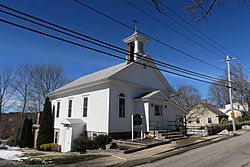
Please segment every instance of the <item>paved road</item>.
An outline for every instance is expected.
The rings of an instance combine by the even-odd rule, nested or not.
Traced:
[[[240,136],[234,137],[228,140],[223,141],[206,146],[189,151],[185,153],[157,161],[152,163],[141,165],[141,167],[165,167],[163,166],[170,167],[250,167],[250,131]]]
[[[5,160],[0,159],[0,167],[15,167],[18,165],[13,165],[13,164]]]

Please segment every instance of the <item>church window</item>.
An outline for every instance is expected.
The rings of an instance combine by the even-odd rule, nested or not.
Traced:
[[[119,96],[119,117],[125,117],[125,95],[122,93],[120,93]]]

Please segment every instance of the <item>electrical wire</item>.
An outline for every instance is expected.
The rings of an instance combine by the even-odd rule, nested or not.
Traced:
[[[191,58],[195,60],[203,63],[214,68],[218,69],[222,71],[224,71],[224,69],[218,67],[212,64],[198,58],[175,47],[159,40],[156,38],[144,33],[140,31],[138,31],[138,32],[155,41],[173,50],[182,54]],[[82,6],[83,6],[103,16],[113,21],[118,23],[123,26],[129,29],[134,30],[134,28],[114,18],[94,8],[86,4],[81,1],[77,0],[72,0],[74,1]]]
[[[106,34],[97,30],[94,29],[90,27],[80,23],[67,18],[50,11],[39,7],[35,5],[28,3],[23,0],[19,0],[18,2],[19,2],[26,6],[30,8],[35,8],[33,9],[39,10],[44,13],[48,14],[54,17],[56,17],[60,19],[70,23],[78,26],[87,30],[91,31],[95,33],[97,33],[105,37],[106,37],[110,38],[119,42],[121,42],[121,40],[115,37],[110,35],[111,34]]]
[[[61,41],[74,45],[90,50],[107,55],[113,57],[118,58],[123,60],[127,60],[129,59],[120,56],[97,49],[75,42],[53,35],[40,31],[24,26],[19,24],[2,19],[0,19],[0,23],[1,22],[14,26],[39,34],[55,39]],[[141,65],[146,66],[153,69],[157,69],[157,70],[169,73],[175,75],[183,77],[206,83],[217,85],[228,87],[228,86],[221,84],[219,84],[215,82],[211,82],[199,79],[192,77],[177,73],[163,69],[155,67],[156,66],[146,65],[143,63],[141,63],[137,61],[133,63],[135,63]]]
[[[18,18],[38,25],[56,31],[76,38],[96,45],[110,49],[117,52],[122,53],[127,55],[127,50],[125,50],[116,46],[112,45],[107,43],[88,36],[82,34],[78,32],[73,31],[66,28],[50,22],[44,20],[30,15],[26,13],[22,12],[19,11],[9,7],[0,4],[0,6],[7,9],[18,13],[32,18],[43,22],[54,26],[70,32],[79,35],[88,39],[81,38],[77,36],[70,34],[54,28],[44,25],[41,24],[34,21],[29,20],[20,16],[1,10],[0,11],[6,14],[11,15]],[[215,81],[220,79],[218,78],[217,78],[202,74],[181,68],[176,66],[159,61],[151,58],[147,61],[152,61],[156,62],[155,64],[181,72],[203,78],[204,79],[209,79]],[[99,42],[100,44],[96,44],[98,43],[88,40],[89,39]],[[224,82],[226,82],[227,83],[229,81],[224,80]],[[142,56],[138,54],[136,54],[139,56]],[[106,47],[105,45],[109,45],[107,46]],[[104,45],[102,45],[102,44],[106,44]]]
[[[111,34],[106,34],[102,32],[96,30],[83,24],[77,22],[70,19],[57,14],[49,10],[45,9],[42,8],[24,1],[25,0],[19,0],[18,2],[30,8],[33,8],[42,12],[48,15],[50,15],[54,17],[58,18],[65,21],[69,23],[80,27],[93,32],[96,33],[97,33],[105,37],[109,37],[107,38],[112,39],[116,41],[121,42],[121,40],[116,37],[109,35]],[[155,51],[153,55],[158,57],[163,58],[163,59],[172,61],[182,65],[185,66],[185,64],[178,62],[175,60],[170,60],[172,59],[165,57],[167,56],[156,55]],[[151,54],[153,52],[147,51],[147,53]]]
[[[176,24],[178,25],[189,32],[195,36],[199,39],[206,43],[207,44],[211,47],[215,49],[219,52],[224,56],[226,54],[218,48],[211,44],[207,41],[204,39],[199,35],[195,33],[191,30],[180,23],[170,16],[165,13],[161,12],[159,12],[163,15],[168,18]],[[198,31],[199,30],[190,23],[183,18],[181,16],[177,16],[183,20],[183,21],[185,20],[185,24],[186,23],[193,28]],[[155,6],[145,0],[143,0],[147,3],[146,4],[152,7],[157,10]],[[162,3],[160,1],[160,3],[163,7],[163,4],[166,9],[170,10],[169,8]],[[172,13],[173,11],[176,16],[178,15],[178,14],[172,10],[171,11]],[[221,55],[220,58],[223,58]]]
[[[136,5],[132,3],[127,0],[124,0],[124,2],[125,2],[131,6],[135,8],[149,17],[166,27],[171,30],[183,37],[187,39],[195,44],[208,51],[214,55],[220,58],[221,58],[221,55],[218,54],[212,50],[198,42],[189,37],[183,33],[179,31],[178,31],[174,28],[164,22],[156,17],[152,15]]]
[[[188,25],[204,36],[209,40],[221,48],[225,51],[228,53],[225,53],[221,51],[221,50],[216,47],[212,45],[197,34],[193,32],[186,27],[179,23],[174,19],[170,16],[165,13],[161,12],[164,15],[171,20],[177,24],[181,26],[194,35],[198,38],[205,42],[212,47],[213,47],[217,50],[223,54],[228,55],[226,54],[231,54],[237,57],[244,66],[245,69],[249,72],[250,72],[249,67],[237,54],[231,51],[218,42],[217,42],[205,33],[200,30],[193,25],[184,18],[178,14],[173,10],[167,6],[163,3],[159,1],[158,1],[160,5],[161,5],[172,13],[187,24]],[[145,0],[144,0],[147,4],[151,6],[157,10],[159,10],[151,4],[150,4]]]

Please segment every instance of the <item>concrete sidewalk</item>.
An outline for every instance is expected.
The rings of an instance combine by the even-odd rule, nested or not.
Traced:
[[[111,149],[105,150],[90,151],[89,153],[93,154],[94,153],[105,154],[112,155],[109,157],[101,158],[90,161],[85,162],[69,166],[81,166],[85,167],[90,166],[97,167],[102,166],[111,166],[113,167],[124,166],[126,167],[139,165],[155,161],[175,155],[182,154],[180,153],[186,152],[193,149],[207,145],[231,138],[234,136],[222,135],[212,135],[214,136],[203,137],[195,142],[190,144],[178,146],[177,142],[173,142],[169,144],[162,145],[132,153],[128,154],[124,154],[122,151],[112,150]],[[240,130],[236,132],[236,135],[240,135],[248,132],[246,131]]]
[[[87,154],[103,154],[110,155],[110,156],[102,158],[98,158],[93,160],[85,161],[80,163],[68,165],[58,165],[61,166],[72,166],[90,167],[88,166],[95,167],[100,167],[109,166],[116,167],[123,166],[127,167],[139,165],[155,161],[166,158],[171,156],[180,154],[196,148],[211,144],[217,142],[231,138],[232,136],[212,135],[214,136],[202,137],[200,138],[194,142],[184,142],[188,140],[177,141],[167,144],[145,149],[143,150],[128,154],[124,154],[123,151],[119,150],[108,149],[106,150],[92,150],[87,152]],[[239,135],[249,132],[249,131],[240,130],[235,133]],[[8,164],[4,164],[4,166],[20,166],[17,164],[10,163]],[[36,150],[28,150],[24,152],[31,152],[35,154]],[[58,153],[58,156],[63,155],[63,153]],[[71,154],[77,154],[75,153],[68,153]],[[45,155],[48,155],[47,151]],[[0,164],[4,162],[0,161]],[[54,155],[52,151],[51,154],[53,154]]]

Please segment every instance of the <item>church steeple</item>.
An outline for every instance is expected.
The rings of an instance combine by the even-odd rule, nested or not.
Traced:
[[[146,42],[148,41],[148,38],[147,38],[139,33],[138,34],[137,29],[135,29],[135,32],[130,36],[124,39],[123,41],[129,45],[129,47],[132,42],[134,46],[134,50],[135,56],[134,54],[135,60],[140,58],[141,56],[145,55],[145,47],[144,47]]]

